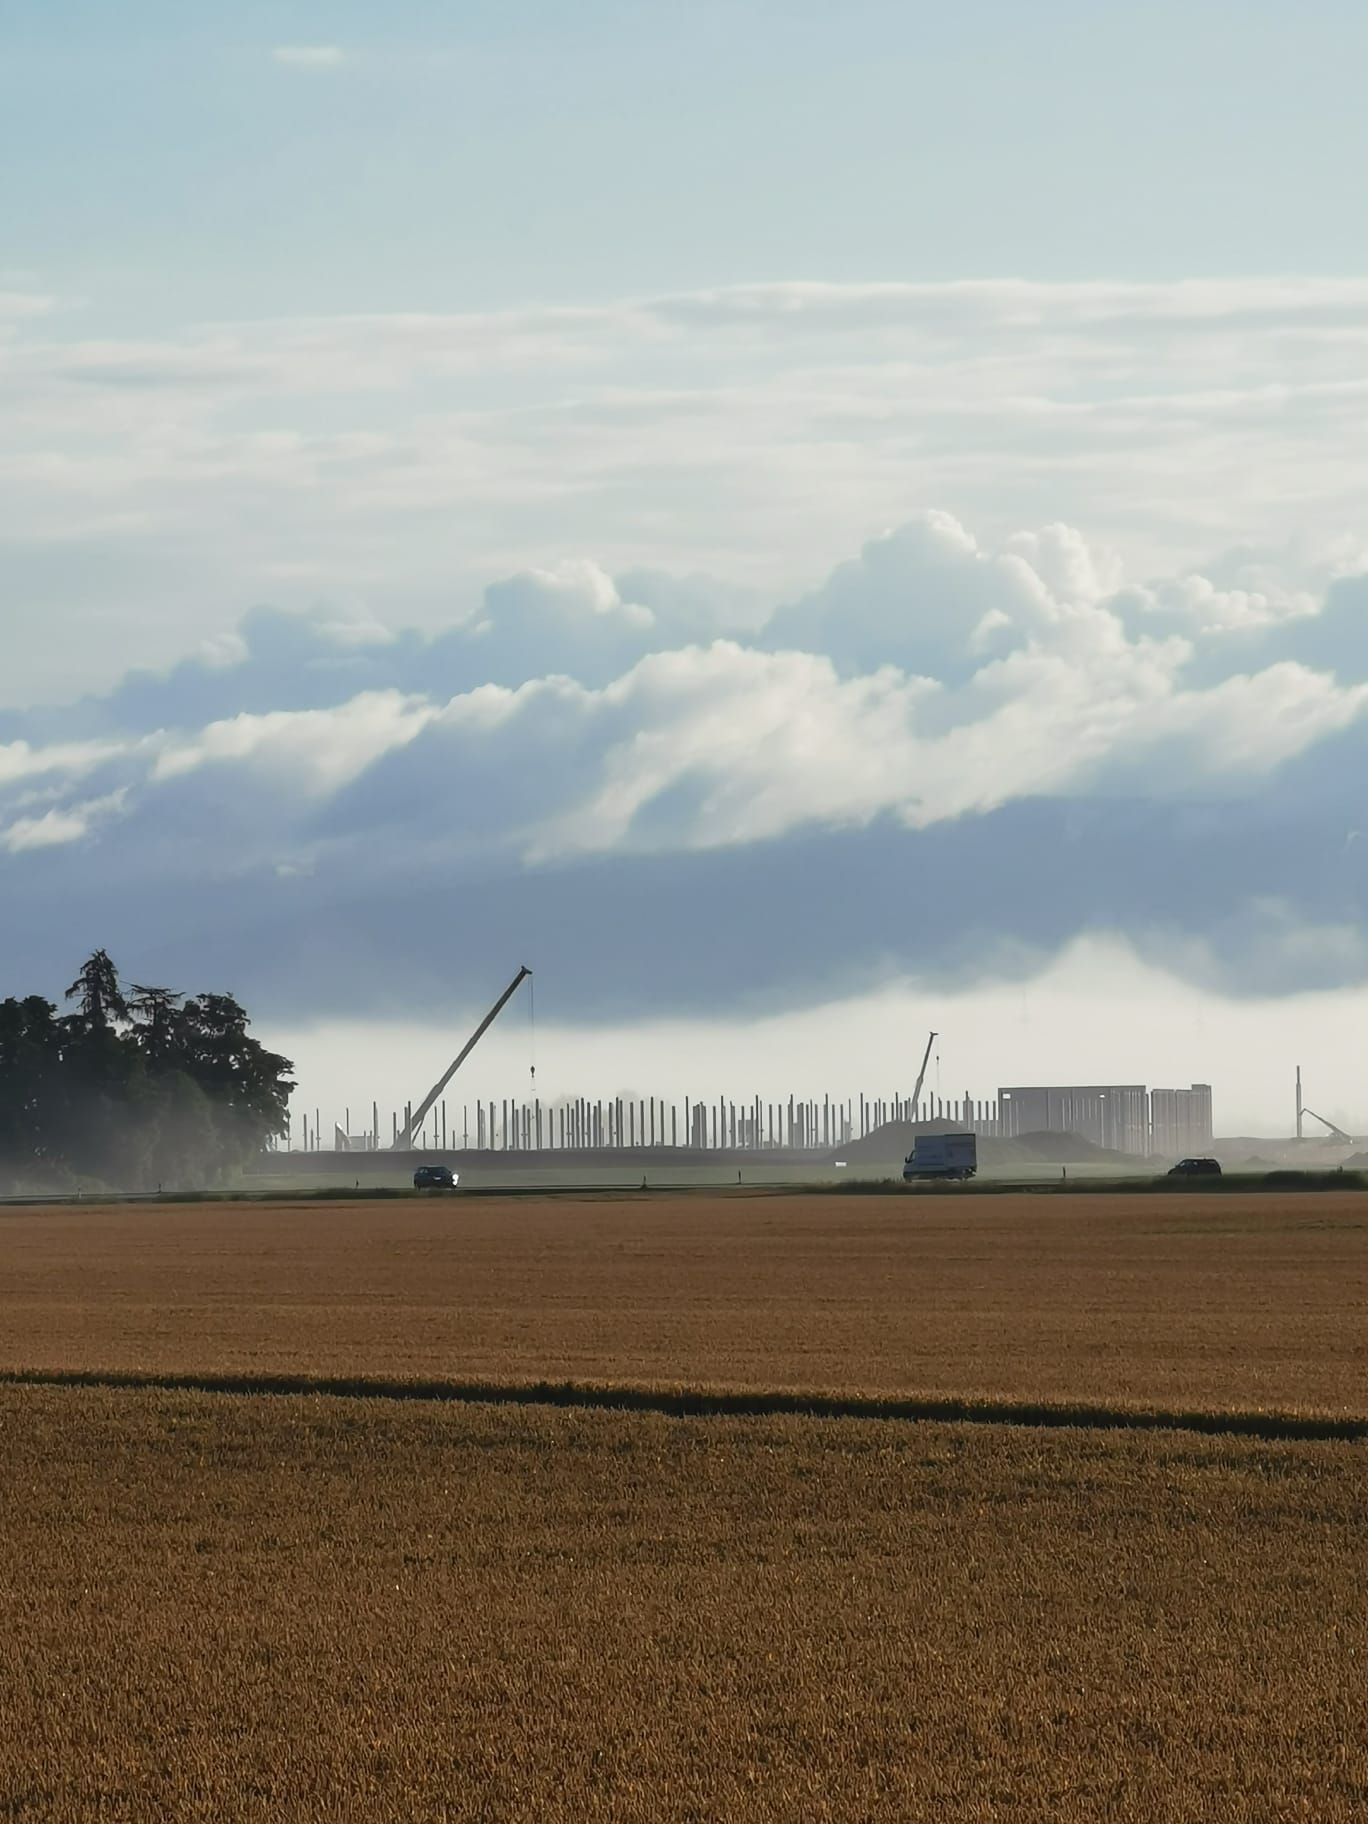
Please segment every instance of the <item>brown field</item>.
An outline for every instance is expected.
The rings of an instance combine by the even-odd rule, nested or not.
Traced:
[[[423,1824],[427,1820],[1025,1820],[1092,1821],[1357,1820],[1368,1810],[1368,1604],[1362,1572],[1368,1494],[1361,1448],[1163,1435],[782,1419],[723,1420],[308,1398],[0,1387],[0,1501],[7,1570],[0,1591],[0,1815],[27,1820],[264,1820]]]
[[[609,1199],[483,1198],[375,1203],[97,1207],[0,1211],[0,1367],[264,1371],[521,1379],[566,1378],[1293,1410],[1362,1415],[1368,1407],[1368,1197],[1352,1193],[926,1198],[742,1194]]]
[[[0,1383],[0,1819],[405,1824],[435,1820],[812,1821],[1341,1822],[1368,1816],[1368,1463],[1363,1443],[795,1416],[679,1418],[563,1407]],[[0,1211],[0,1371],[63,1370],[610,1381],[1360,1415],[1368,1408],[1368,1197],[707,1197],[28,1209]]]

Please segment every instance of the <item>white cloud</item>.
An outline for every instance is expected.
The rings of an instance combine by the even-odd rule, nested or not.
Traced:
[[[125,750],[121,742],[72,742],[35,746],[22,739],[0,744],[0,790],[22,780],[49,774],[64,774],[76,778]]]
[[[274,61],[285,66],[307,69],[325,69],[334,68],[345,62],[345,54],[341,47],[334,45],[289,45],[274,47],[271,54]]]
[[[83,840],[95,824],[123,809],[127,793],[121,789],[102,797],[64,807],[55,807],[40,815],[18,818],[0,832],[0,846],[12,854],[70,844]]]
[[[1147,570],[1134,586],[1115,547],[1060,522],[994,534],[940,511],[897,523],[763,625],[723,587],[584,559],[527,562],[431,640],[334,606],[247,614],[236,638],[163,676],[131,676],[111,697],[6,719],[0,749],[0,845],[6,914],[58,985],[93,913],[120,956],[163,958],[164,979],[180,979],[192,948],[271,1008],[423,1009],[503,944],[543,960],[583,1018],[843,996],[913,964],[966,984],[998,971],[1022,982],[1079,932],[1115,931],[1205,988],[1277,993],[1363,981],[1368,870],[1357,784],[1368,748],[1368,578],[1355,574],[1360,545],[1241,551],[1201,569]],[[328,931],[323,947],[293,941],[308,929]]]
[[[78,810],[60,810],[54,809],[39,817],[17,819],[0,836],[5,848],[11,853],[57,845],[79,840],[86,834],[87,822]]]
[[[1141,586],[1127,592],[1124,606],[1132,607],[1139,618],[1157,625],[1166,622],[1194,633],[1248,632],[1316,613],[1319,604],[1312,591],[1280,588],[1272,590],[1220,589],[1206,576],[1193,574],[1161,583]]]
[[[433,707],[394,691],[365,693],[333,709],[246,714],[212,723],[189,739],[170,739],[162,746],[151,771],[153,782],[174,779],[208,765],[241,765],[264,771],[286,793],[328,794],[341,788],[381,756],[410,742],[435,715]]]
[[[824,658],[803,654],[762,654],[722,641],[711,646],[648,656],[616,683],[596,692],[560,679],[454,701],[443,714],[442,727],[465,734],[473,727],[497,728],[501,753],[512,753],[521,740],[545,763],[555,812],[524,831],[531,856],[610,850],[621,846],[706,847],[763,839],[802,824],[868,821],[907,775],[913,706],[935,686],[890,671],[844,684]],[[652,833],[633,828],[680,787],[692,791],[686,810],[668,812]]]
[[[321,805],[365,780],[365,816],[402,823],[425,801],[458,846],[511,848],[536,863],[567,855],[714,849],[777,839],[800,829],[861,827],[884,815],[917,830],[1033,796],[1124,792],[1145,797],[1240,790],[1356,722],[1368,709],[1368,684],[1244,644],[1228,672],[1193,673],[1194,642],[1212,628],[1316,625],[1320,615],[1272,585],[1258,598],[1187,575],[1128,591],[1119,560],[1060,523],[985,545],[949,514],[935,511],[880,537],[774,620],[758,640],[691,637],[697,602],[641,578],[659,613],[600,565],[574,561],[523,572],[489,588],[484,613],[441,648],[440,664],[487,681],[443,693],[436,652],[331,611],[250,623],[250,636],[149,701],[184,730],[133,729],[120,741],[0,745],[0,789],[44,778],[58,798],[41,819],[27,814],[18,847],[59,838],[64,793],[99,764],[117,765],[137,800],[209,766],[278,792],[285,825],[294,799]],[[231,696],[236,664],[283,696],[281,706],[193,721],[197,687],[213,705]]]
[[[1147,791],[1177,792],[1256,777],[1347,725],[1368,708],[1368,685],[1346,691],[1329,678],[1289,663],[1200,692],[1175,685],[1182,648],[1149,643],[1086,653],[1033,648],[990,667],[953,702],[934,680],[909,677],[893,668],[843,680],[827,659],[799,653],[762,654],[720,641],[709,649],[652,655],[602,692],[555,681],[454,701],[441,725],[499,735],[499,752],[510,765],[521,746],[546,768],[553,812],[524,832],[532,858],[633,847],[702,848],[772,839],[803,827],[861,825],[886,812],[917,829],[1040,793],[1087,792],[1100,774]],[[594,775],[578,799],[556,794],[583,778],[585,753],[594,755]]]
[[[1322,739],[1348,727],[1368,708],[1368,684],[1343,689],[1329,675],[1286,661],[1252,674],[1233,677],[1207,690],[1179,691],[1149,719],[1146,745],[1165,754],[1168,789],[1191,787],[1195,774],[1182,763],[1196,761],[1196,777],[1255,780]]]
[[[1059,602],[1107,588],[1116,560],[1135,578],[1207,576],[1211,598],[1143,611],[1215,629],[1282,613],[1266,578],[1217,576],[1206,560],[1247,541],[1251,525],[1283,552],[1287,598],[1318,590],[1318,560],[1357,523],[1368,479],[1358,355],[1368,351],[1368,281],[1257,281],[1162,285],[773,285],[571,308],[321,317],[194,326],[157,337],[106,334],[92,315],[10,315],[0,345],[0,589],[26,607],[1,687],[14,700],[96,682],[124,662],[156,663],[222,630],[253,600],[299,607],[342,596],[387,623],[435,626],[473,605],[490,575],[554,571],[567,552],[593,551],[605,572],[706,570],[781,599],[925,500],[946,501],[1007,559],[1009,532],[1060,518],[1089,528],[1087,576],[1047,530],[1022,552]],[[1350,565],[1362,562],[1362,538],[1339,545]]]

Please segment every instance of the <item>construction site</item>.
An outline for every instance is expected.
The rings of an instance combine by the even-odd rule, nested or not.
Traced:
[[[819,1168],[854,1171],[897,1165],[921,1134],[956,1132],[977,1137],[980,1161],[990,1174],[1059,1166],[1149,1172],[1186,1157],[1219,1153],[1232,1164],[1344,1163],[1358,1143],[1343,1128],[1316,1113],[1303,1099],[1300,1066],[1295,1073],[1295,1134],[1286,1140],[1216,1137],[1211,1084],[1153,1087],[1134,1082],[1099,1084],[1000,1084],[989,1094],[943,1094],[925,1087],[938,1032],[930,1032],[908,1085],[823,1096],[541,1097],[531,1068],[528,1095],[490,1099],[459,1094],[473,1073],[456,1083],[459,1071],[532,972],[520,967],[442,1075],[419,1101],[393,1106],[376,1097],[360,1111],[305,1110],[298,1116],[289,1142],[270,1158],[272,1171],[379,1182],[425,1163],[493,1169],[642,1165]]]

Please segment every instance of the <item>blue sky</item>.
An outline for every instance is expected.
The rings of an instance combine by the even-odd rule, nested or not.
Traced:
[[[1354,270],[1368,139],[1356,85],[1368,48],[1368,19],[1359,5],[1154,0],[1145,5],[970,0],[954,7],[860,1],[838,7],[791,0],[473,5],[88,4],[7,0],[0,65],[0,148],[11,253],[124,325],[319,310],[447,309],[679,290],[768,278],[1132,277]],[[281,65],[270,53],[285,46],[336,47],[337,65]]]
[[[1368,278],[1362,264],[1367,13],[1352,5],[891,5],[89,6],[0,4],[0,861],[11,990],[64,983],[81,948],[108,941],[136,976],[234,987],[308,1064],[307,1105],[343,1097],[345,1058],[405,1045],[487,999],[501,938],[545,971],[539,999],[599,1088],[680,1093],[722,1053],[785,1084],[805,1044],[855,1085],[867,1059],[896,1081],[909,1025],[959,1023],[958,1087],[1031,1074],[1212,1078],[1228,1125],[1274,1119],[1287,1047],[1324,1048],[1327,1111],[1354,1124],[1350,1029],[1326,1019],[1325,995],[1368,1013],[1360,764],[1368,725]],[[1003,997],[1024,997],[1009,1062],[991,1034]],[[1105,991],[1112,1023],[1097,1042],[1076,1022]]]

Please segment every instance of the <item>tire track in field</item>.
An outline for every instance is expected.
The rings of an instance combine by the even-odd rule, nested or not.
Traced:
[[[937,1397],[822,1394],[795,1390],[736,1389],[563,1381],[503,1382],[478,1379],[444,1379],[263,1373],[0,1369],[0,1386],[180,1392],[538,1406],[656,1414],[677,1418],[794,1416],[816,1418],[976,1424],[1111,1431],[1179,1431],[1283,1441],[1368,1441],[1368,1418],[1243,1409],[1182,1409],[1065,1402]]]

